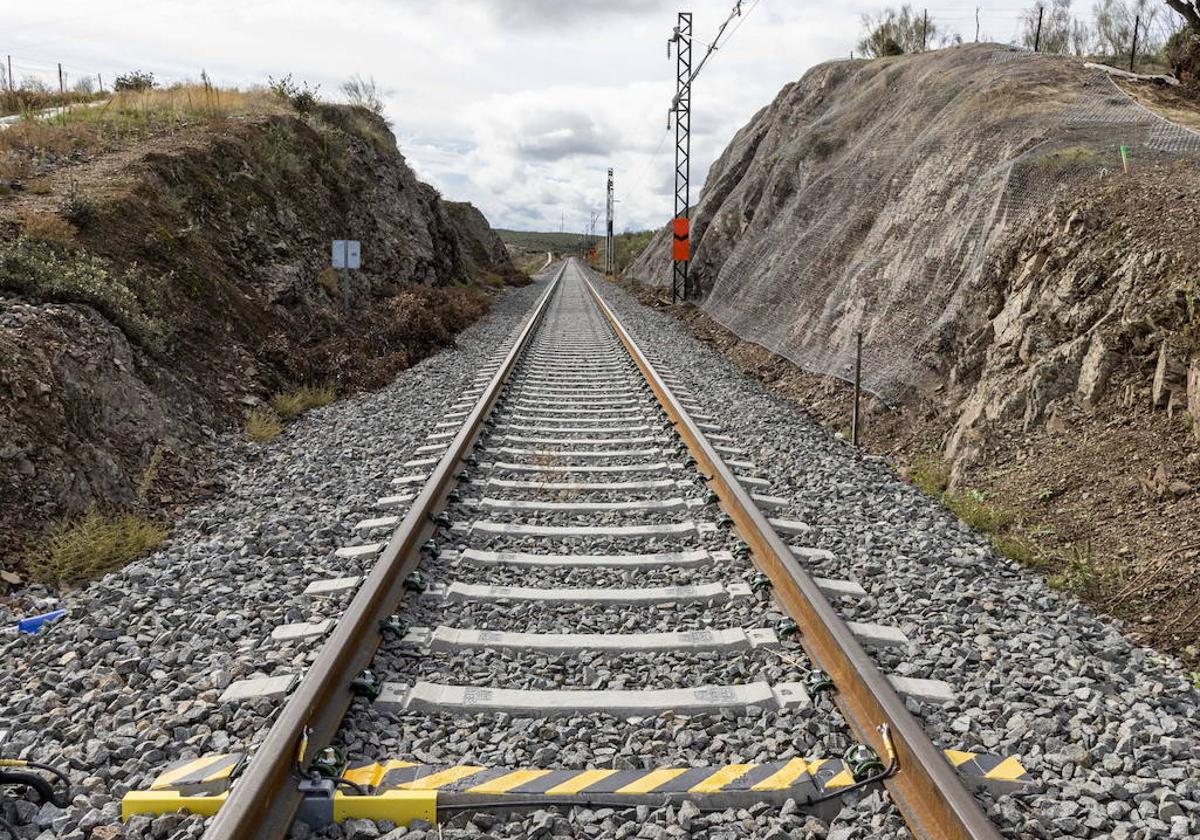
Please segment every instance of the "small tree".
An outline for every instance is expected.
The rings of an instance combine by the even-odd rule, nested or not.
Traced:
[[[862,15],[862,24],[865,34],[858,44],[858,50],[867,56],[878,57],[921,51],[935,44],[939,29],[933,21],[929,21],[927,26],[923,15],[915,13],[910,5],[906,4],[897,9],[889,7],[877,16]]]
[[[49,85],[39,77],[30,75],[23,77],[18,87],[20,90],[35,93],[49,93],[50,89]]]
[[[156,84],[153,73],[139,70],[134,70],[127,73],[117,75],[113,82],[113,91],[144,91],[154,88]]]
[[[341,88],[351,105],[365,108],[382,117],[384,106],[381,93],[374,78],[370,77],[364,78],[356,74],[342,84]]]
[[[1039,0],[1033,8],[1026,10],[1023,14],[1022,44],[1032,50],[1036,45],[1041,52],[1063,54],[1071,52],[1074,21],[1070,12],[1071,0],[1052,0],[1048,3],[1043,0]],[[1041,19],[1041,31],[1039,40],[1038,33],[1039,16]]]
[[[1095,23],[1095,49],[1104,56],[1110,58],[1127,58],[1133,46],[1134,28],[1137,27],[1138,56],[1149,56],[1159,53],[1164,47],[1165,37],[1161,31],[1161,26],[1156,26],[1160,7],[1152,6],[1148,0],[1100,0],[1094,5]]]

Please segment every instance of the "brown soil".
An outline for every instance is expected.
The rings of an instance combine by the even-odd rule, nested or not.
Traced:
[[[1175,86],[1166,84],[1132,80],[1114,76],[1113,81],[1132,98],[1148,109],[1170,121],[1195,131],[1200,131],[1200,91],[1184,85]]]
[[[1141,377],[1115,375],[1109,398],[1094,408],[1057,413],[1046,425],[1027,433],[998,434],[989,444],[987,462],[965,471],[957,480],[957,492],[974,491],[1016,518],[1013,530],[1036,547],[1030,565],[1095,608],[1128,621],[1131,633],[1146,643],[1178,655],[1195,667],[1200,659],[1200,494],[1193,488],[1178,495],[1166,486],[1173,480],[1200,489],[1200,456],[1184,413],[1171,418],[1149,409],[1142,400],[1128,405],[1125,396],[1139,391]],[[742,341],[693,305],[671,305],[662,291],[627,281],[622,284],[640,300],[677,318],[696,336],[735,362],[745,373],[802,406],[815,421],[848,438],[854,389],[846,382],[806,372],[758,345]],[[908,476],[914,465],[940,451],[955,418],[938,402],[924,399],[893,407],[865,397],[861,446],[886,458],[901,476]]]

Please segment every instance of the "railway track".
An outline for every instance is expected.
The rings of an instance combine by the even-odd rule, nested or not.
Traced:
[[[771,806],[833,815],[848,792],[882,785],[915,837],[999,838],[969,787],[1024,784],[1024,772],[1014,758],[961,752],[931,743],[910,709],[954,701],[953,685],[883,673],[868,650],[884,650],[893,662],[909,643],[896,627],[842,621],[836,604],[865,595],[855,580],[814,578],[805,571],[807,525],[771,515],[783,503],[729,435],[622,326],[579,265],[562,263],[511,347],[505,347],[402,467],[343,557],[375,558],[369,576],[311,581],[313,603],[350,599],[338,620],[307,620],[275,629],[273,640],[322,646],[301,680],[287,675],[229,686],[226,701],[287,697],[270,731],[247,762],[242,755],[201,756],[168,769],[150,789],[126,796],[125,814],[184,810],[216,815],[205,834],[211,838],[284,837],[297,816],[309,825],[356,817],[430,823],[465,813],[573,806],[631,808],[672,804],[684,811]]]

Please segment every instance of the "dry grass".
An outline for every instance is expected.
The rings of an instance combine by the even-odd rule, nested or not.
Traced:
[[[293,391],[277,393],[272,397],[271,404],[276,414],[284,420],[291,420],[296,418],[311,409],[331,404],[337,398],[334,388],[327,386],[303,386]]]
[[[259,443],[269,442],[277,437],[282,431],[282,425],[277,415],[270,408],[255,408],[247,416],[245,427],[245,435],[248,440]]]
[[[21,221],[21,234],[31,240],[38,242],[64,246],[74,245],[77,230],[71,223],[54,214],[34,211],[26,214]]]
[[[93,510],[74,521],[65,521],[51,534],[42,550],[27,558],[25,564],[31,578],[38,582],[50,585],[79,582],[97,577],[120,568],[157,547],[166,536],[169,528],[131,513],[107,514]]]
[[[48,90],[17,89],[12,92],[0,88],[0,116],[5,116],[59,107],[72,104],[92,102],[105,98],[108,94],[93,92],[79,92],[73,91],[64,93]]]
[[[288,113],[286,105],[263,87],[246,90],[216,88],[199,84],[181,84],[167,88],[113,93],[104,104],[76,106],[59,115],[43,119],[31,116],[0,133],[0,153],[21,153],[34,155],[65,154],[78,150],[94,150],[111,147],[151,135],[181,129],[191,125],[217,122],[244,116]]]
[[[331,267],[326,267],[319,272],[317,276],[317,282],[335,299],[340,297],[340,285],[337,271]]]

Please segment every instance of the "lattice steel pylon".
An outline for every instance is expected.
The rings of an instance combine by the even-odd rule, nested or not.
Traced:
[[[615,265],[613,252],[614,206],[614,191],[613,168],[609,167],[607,174],[607,216],[605,262],[605,272],[607,276],[613,274]]]
[[[672,302],[692,298],[692,291],[688,272],[690,253],[689,233],[690,195],[690,116],[692,69],[692,13],[679,12],[677,25],[668,44],[668,55],[671,42],[675,45],[677,64],[677,91],[671,107],[675,122],[675,202],[673,222],[673,247]]]

